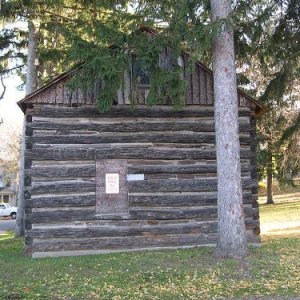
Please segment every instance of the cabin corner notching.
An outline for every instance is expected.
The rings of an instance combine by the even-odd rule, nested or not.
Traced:
[[[95,91],[70,91],[66,85],[69,74],[65,74],[21,101],[20,105],[25,113],[27,121],[25,165],[26,247],[27,253],[33,257],[56,256],[89,254],[146,249],[189,247],[217,243],[217,181],[214,115],[213,101],[202,103],[201,95],[207,95],[210,91],[196,93],[190,90],[186,94],[186,106],[175,112],[172,106],[164,105],[150,107],[141,102],[133,108],[123,102],[113,106],[105,113],[98,113],[95,103]],[[259,218],[257,204],[257,176],[255,154],[255,114],[263,108],[242,92],[238,91],[240,101],[239,118],[244,211],[249,242],[259,242]],[[211,74],[205,69],[200,68],[197,74],[183,75],[194,80],[193,86],[205,87]],[[95,83],[95,89],[102,85]],[[194,102],[192,95],[198,95]]]

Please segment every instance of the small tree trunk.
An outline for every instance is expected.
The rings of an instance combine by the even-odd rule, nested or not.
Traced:
[[[219,239],[215,253],[217,256],[226,257],[231,257],[239,259],[248,255],[246,233],[242,198],[241,177],[240,152],[238,121],[238,107],[235,60],[234,55],[234,48],[233,31],[232,27],[224,23],[218,35],[214,40],[213,49],[214,92],[215,108],[216,144],[218,179],[218,227]],[[224,19],[228,17],[231,10],[231,0],[211,0],[212,16],[213,20]]]
[[[24,173],[25,151],[25,134],[26,122],[26,118],[25,115],[23,121],[22,136],[20,148],[21,153],[20,156],[19,174],[18,178],[19,180],[18,184],[17,203],[18,210],[17,213],[15,232],[15,236],[17,237],[22,236],[24,235],[25,227],[25,223],[24,214],[25,210],[24,195]]]
[[[267,200],[266,204],[274,204],[273,197],[273,176],[272,159],[272,153],[269,147],[268,159],[267,164]]]
[[[28,23],[28,49],[27,62],[26,85],[26,95],[31,93],[37,88],[38,80],[36,63],[37,65],[37,31],[35,26],[33,22],[29,20]],[[25,146],[25,135],[26,121],[26,117],[24,117],[22,135],[21,149],[20,162],[19,174],[18,197],[17,205],[18,209],[15,232],[15,236],[20,236],[24,235],[25,227],[25,211],[24,188],[24,180]]]

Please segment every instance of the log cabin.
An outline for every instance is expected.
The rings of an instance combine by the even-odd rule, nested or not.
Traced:
[[[73,71],[65,73],[20,101],[19,105],[26,116],[25,189],[25,243],[26,253],[33,257],[83,255],[136,250],[191,247],[216,244],[217,238],[217,177],[215,143],[213,80],[212,70],[197,62],[193,70],[186,68],[186,57],[184,53],[178,60],[183,69],[183,78],[186,82],[185,105],[176,111],[172,105],[145,105],[150,83],[140,75],[134,87],[131,83],[132,74],[124,80],[124,84],[116,93],[114,104],[108,111],[101,113],[96,109],[96,99],[101,90],[101,82],[95,80],[94,88],[89,90],[69,89],[68,82],[73,75]],[[265,108],[242,90],[238,90],[243,199],[247,236],[250,243],[258,243],[260,229],[257,199],[258,184],[257,180],[255,126],[257,117]],[[129,94],[134,94],[135,103],[131,103]]]

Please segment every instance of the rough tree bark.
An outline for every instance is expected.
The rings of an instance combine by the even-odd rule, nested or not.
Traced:
[[[234,50],[233,27],[226,21],[231,11],[231,0],[211,0],[212,17],[213,21],[220,20],[220,30],[213,42],[213,60],[214,82],[215,115],[216,137],[217,164],[218,178],[218,225],[219,239],[215,253],[216,256],[229,257],[240,259],[248,255],[248,251],[242,199],[241,176],[240,153],[238,118],[238,107],[235,60]]]
[[[32,93],[37,87],[38,81],[36,64],[37,62],[37,30],[33,22],[29,20],[28,23],[28,49],[27,62],[26,85],[26,95]],[[16,224],[15,233],[16,236],[20,236],[24,235],[25,225],[24,227],[25,219],[24,221],[25,215],[24,186],[24,172],[25,150],[25,137],[26,119],[24,115],[23,125],[21,146],[20,163],[19,173],[18,196],[18,201],[17,205],[18,209]]]

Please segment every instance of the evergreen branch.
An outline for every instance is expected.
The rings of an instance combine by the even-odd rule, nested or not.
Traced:
[[[62,20],[69,21],[73,23],[76,23],[76,19],[75,21],[74,18],[70,18],[70,17],[63,16],[60,14],[58,14],[54,12],[48,10],[44,10],[44,11],[39,14],[40,13],[35,13],[35,16],[44,17],[46,13],[49,17],[50,16],[62,19]]]
[[[292,136],[293,135],[300,130],[300,114],[299,112],[294,123],[286,129],[285,130],[282,134],[281,137],[278,142],[278,146],[284,145],[283,144],[283,143],[290,139]]]
[[[15,70],[22,69],[25,65],[23,64],[21,65],[19,65],[12,68],[6,69],[1,72],[0,73],[1,79],[3,75],[6,74],[13,72]]]

